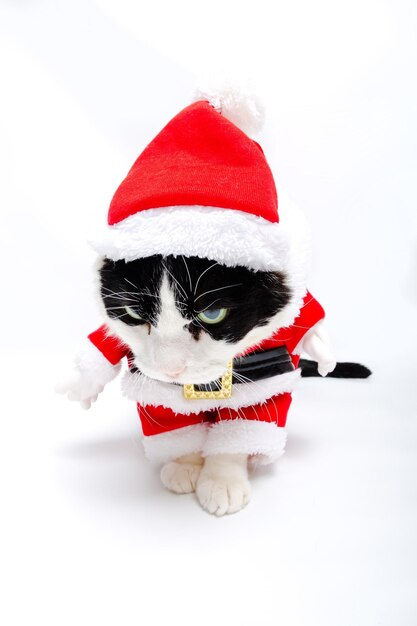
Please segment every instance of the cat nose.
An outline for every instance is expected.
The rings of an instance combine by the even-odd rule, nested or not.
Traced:
[[[175,378],[185,371],[186,367],[185,365],[181,367],[176,369],[169,370],[165,370],[164,373],[168,376]]]

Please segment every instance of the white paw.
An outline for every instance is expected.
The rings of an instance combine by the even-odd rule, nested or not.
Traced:
[[[60,394],[66,394],[70,401],[79,401],[83,409],[89,409],[92,403],[96,401],[99,393],[103,391],[105,383],[101,384],[91,373],[84,372],[74,367],[73,370],[63,377],[61,379],[55,386],[55,391]]]
[[[195,464],[172,461],[166,464],[162,467],[160,476],[163,484],[166,488],[178,494],[182,494],[194,492],[196,488],[196,484],[201,470],[201,464]]]
[[[226,477],[211,477],[203,471],[197,483],[196,493],[201,506],[210,513],[219,516],[234,513],[240,511],[249,502],[251,494],[251,487],[249,482],[246,478]]]

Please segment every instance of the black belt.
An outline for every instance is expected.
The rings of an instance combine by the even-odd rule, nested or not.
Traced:
[[[275,348],[256,351],[242,357],[238,357],[233,360],[233,366],[232,383],[237,384],[253,382],[295,370],[295,369],[288,351],[285,346]],[[218,380],[206,384],[194,385],[195,391],[215,391],[220,388]]]
[[[279,347],[265,350],[258,350],[244,356],[233,359],[233,366],[232,383],[238,384],[254,382],[288,372],[294,371],[295,369],[288,351],[284,345]],[[195,390],[200,392],[218,391],[221,380],[217,380],[204,384],[194,385]],[[129,370],[134,373],[140,371],[136,366],[132,365]]]

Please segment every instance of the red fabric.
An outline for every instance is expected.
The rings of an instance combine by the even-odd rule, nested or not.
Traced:
[[[88,335],[88,338],[100,351],[111,364],[115,365],[121,361],[123,357],[128,356],[130,349],[117,338],[109,334],[109,328],[104,324],[95,331]]]
[[[261,349],[269,349],[284,345],[286,346],[293,360],[293,362],[297,367],[300,356],[292,354],[307,331],[315,325],[319,321],[324,318],[325,314],[324,309],[316,299],[307,291],[303,300],[303,304],[298,315],[290,326],[279,329],[273,336],[263,341],[260,345]],[[246,354],[260,348],[259,346],[250,350],[245,353]]]
[[[287,415],[292,399],[291,393],[287,392],[274,396],[261,404],[240,408],[238,410],[230,410],[226,408],[222,408],[218,412],[216,421],[235,419],[243,419],[261,421],[275,423],[280,427],[285,427],[286,423]]]
[[[278,222],[278,199],[273,176],[260,147],[236,126],[216,111],[208,102],[200,101],[185,108],[169,122],[140,155],[113,197],[108,214],[108,224],[113,225],[140,211],[151,208],[182,205],[198,205],[231,208],[260,216],[272,222]]]
[[[226,408],[187,415],[178,414],[168,408],[161,406],[156,407],[150,406],[144,407],[137,403],[137,409],[141,422],[144,436],[151,436],[193,425],[205,423],[213,424],[222,421],[237,419],[246,419],[274,423],[281,427],[285,427],[288,410],[292,400],[290,393],[283,393],[268,399],[265,403],[247,407],[243,407],[236,410]]]
[[[163,406],[154,407],[148,405],[145,407],[137,403],[138,414],[141,420],[143,432],[144,436],[149,436],[173,430],[187,426],[198,424],[208,421],[214,421],[212,418],[212,412],[208,412],[194,413],[187,415],[176,413],[171,409]]]

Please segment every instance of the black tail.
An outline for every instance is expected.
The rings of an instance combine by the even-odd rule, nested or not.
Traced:
[[[337,364],[334,370],[327,375],[327,377],[342,378],[368,378],[372,373],[366,366],[357,363],[345,362],[337,363]],[[317,362],[305,359],[300,359],[299,365],[301,368],[301,377],[319,377]]]

